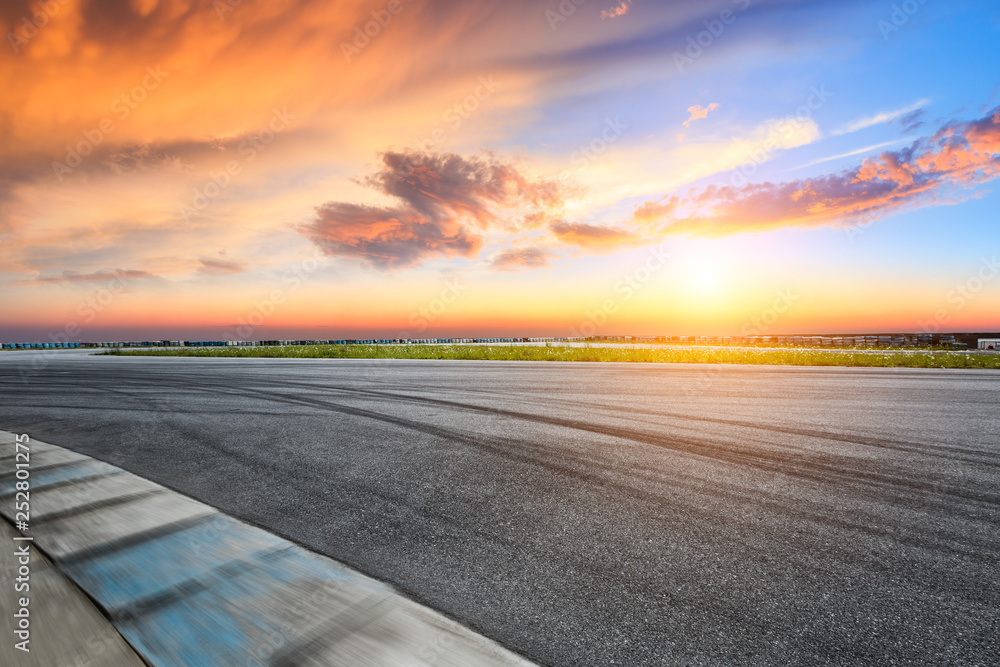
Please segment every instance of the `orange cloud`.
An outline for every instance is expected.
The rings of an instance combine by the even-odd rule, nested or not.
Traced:
[[[623,0],[621,3],[611,8],[601,12],[601,19],[613,19],[625,15],[628,11],[632,0]]]
[[[719,108],[719,103],[710,103],[708,106],[703,108],[699,105],[694,105],[688,108],[690,116],[683,124],[684,127],[688,127],[692,121],[706,118],[709,112]]]
[[[646,202],[635,209],[633,216],[633,221],[644,225],[662,220],[669,217],[677,208],[679,201],[678,196],[666,196],[655,202]]]
[[[559,241],[584,249],[597,252],[608,251],[622,247],[638,245],[643,240],[638,235],[625,229],[582,223],[568,223],[563,221],[550,224],[549,228]]]

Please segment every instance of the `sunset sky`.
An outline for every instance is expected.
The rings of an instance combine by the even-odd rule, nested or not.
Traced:
[[[1000,329],[1000,2],[744,0],[673,2],[594,0],[330,1],[308,0],[10,0],[0,5],[4,42],[0,47],[0,340],[45,340],[70,330],[72,339],[228,339],[618,334],[715,335]]]

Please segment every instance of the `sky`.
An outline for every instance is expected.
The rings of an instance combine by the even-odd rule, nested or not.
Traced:
[[[1000,57],[1000,3],[951,1],[631,0],[340,0],[10,0],[0,5],[0,259],[0,337],[3,341],[617,335],[770,335],[802,333],[1000,331]]]

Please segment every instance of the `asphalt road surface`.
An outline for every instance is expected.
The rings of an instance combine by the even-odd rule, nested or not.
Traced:
[[[534,660],[550,665],[942,664],[997,665],[1000,651],[1000,372],[983,371],[513,362],[138,358],[97,357],[68,353],[0,353],[0,427],[73,448],[159,482],[383,579]]]

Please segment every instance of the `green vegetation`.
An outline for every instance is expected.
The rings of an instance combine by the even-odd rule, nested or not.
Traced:
[[[1000,368],[1000,355],[937,351],[838,351],[810,348],[711,348],[699,349],[667,347],[578,347],[499,345],[309,345],[276,347],[171,348],[162,350],[114,349],[103,354],[130,356],[174,356],[197,357],[423,359],[610,362],[687,363],[815,366],[913,367],[924,368]]]

